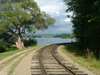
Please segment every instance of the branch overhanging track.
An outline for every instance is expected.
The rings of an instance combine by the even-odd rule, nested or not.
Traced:
[[[79,71],[78,68],[74,68],[71,64],[72,63],[66,63],[66,60],[59,55],[57,51],[57,47],[60,45],[48,45],[50,46],[46,46],[36,51],[37,52],[33,55],[32,59],[31,70],[31,75],[88,75],[86,74],[82,71]]]

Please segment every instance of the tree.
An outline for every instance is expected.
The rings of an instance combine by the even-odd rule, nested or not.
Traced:
[[[71,38],[71,34],[69,33],[62,33],[61,36],[61,38]]]
[[[73,12],[72,19],[73,26],[74,30],[73,31],[77,39],[78,44],[79,44],[78,46],[84,50],[85,50],[89,49],[90,51],[91,53],[91,50],[94,54],[98,55],[100,49],[99,45],[100,47],[100,31],[99,27],[100,29],[100,23],[99,25],[100,21],[100,14],[99,16],[100,12],[100,0],[90,0],[92,1],[88,0],[69,0],[69,3],[68,0],[64,0],[66,3],[68,7],[69,8],[65,11],[68,12]]]
[[[39,30],[43,30],[48,28],[48,26],[53,26],[53,25],[55,21],[54,19],[49,16],[49,15],[44,12],[41,12],[36,2],[33,1],[35,0],[1,0],[0,3],[1,8],[0,9],[0,26],[3,26],[1,27],[0,28],[0,32],[4,32],[3,31],[8,33],[9,34],[13,37],[13,42],[15,42],[15,43],[19,49],[20,49],[24,48],[24,44],[23,41],[27,39],[29,37],[35,33]],[[22,36],[22,34],[29,33],[27,32],[32,33],[29,36],[24,39]]]

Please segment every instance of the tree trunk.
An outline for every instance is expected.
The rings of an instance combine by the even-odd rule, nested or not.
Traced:
[[[17,48],[21,49],[24,48],[24,44],[23,41],[22,41],[20,36],[18,36],[18,39],[16,43],[17,47]]]

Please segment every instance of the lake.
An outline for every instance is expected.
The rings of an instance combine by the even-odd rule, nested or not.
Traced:
[[[49,37],[51,38],[46,37],[48,38],[45,37],[43,38],[34,38],[37,39],[38,45],[37,43],[38,47],[40,45],[45,45],[58,43],[64,43],[71,42],[71,39],[65,39],[59,38],[55,38]],[[75,39],[72,40],[75,41]]]

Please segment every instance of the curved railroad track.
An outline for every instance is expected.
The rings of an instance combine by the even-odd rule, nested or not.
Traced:
[[[74,66],[70,63],[66,63],[66,59],[65,61],[64,58],[63,58],[58,54],[57,49],[57,47],[60,45],[48,45],[50,46],[45,46],[45,47],[38,50],[36,52],[33,56],[32,58],[31,69],[31,75],[88,75],[86,74],[82,71],[79,71],[78,68],[72,67]]]

